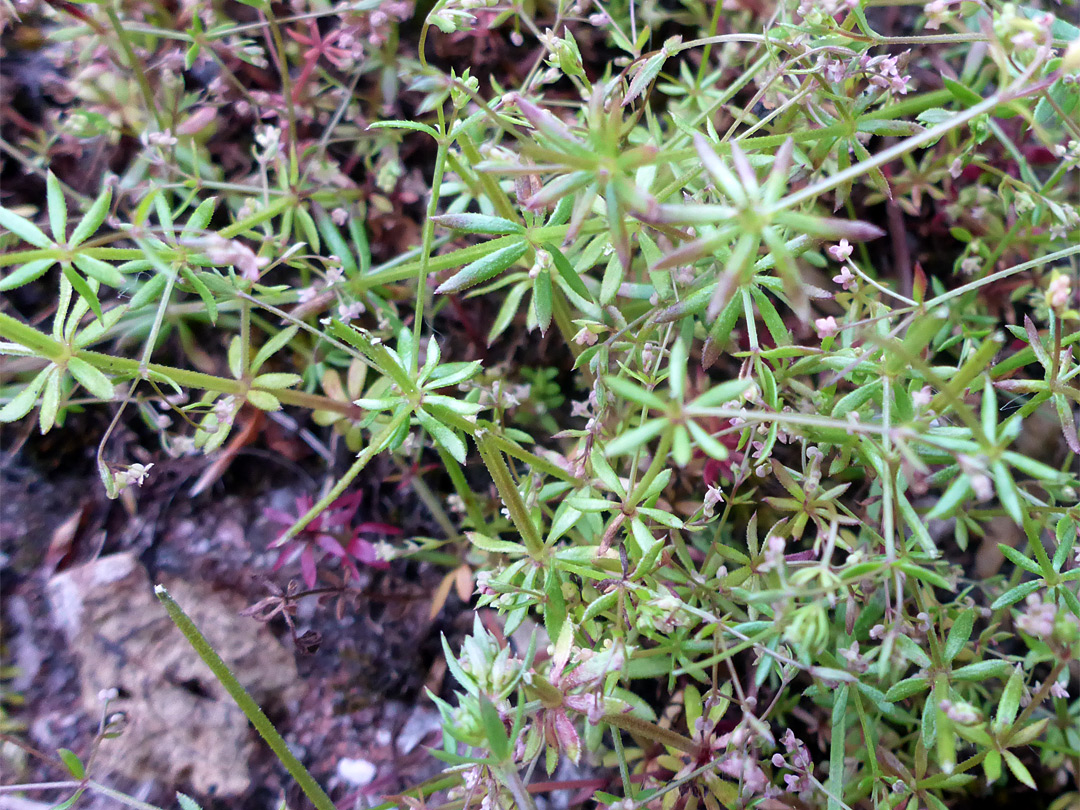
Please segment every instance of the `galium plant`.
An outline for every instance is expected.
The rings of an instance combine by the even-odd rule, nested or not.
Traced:
[[[414,20],[419,57],[406,53],[412,3],[250,3],[256,23],[210,8],[150,9],[133,21],[106,5],[55,20],[72,43],[79,102],[58,116],[55,139],[78,148],[87,138],[149,133],[93,200],[84,200],[46,168],[52,144],[23,138],[8,150],[46,185],[43,204],[4,208],[2,347],[14,360],[0,417],[56,430],[71,409],[101,401],[119,419],[137,409],[170,455],[219,452],[244,410],[305,412],[351,456],[277,539],[288,550],[313,541],[348,566],[352,547],[320,543],[352,485],[378,455],[414,470],[434,458],[445,475],[414,484],[446,535],[401,543],[392,555],[455,561],[476,582],[477,604],[500,617],[444,652],[457,694],[439,696],[446,775],[384,805],[422,807],[440,790],[448,806],[531,807],[536,768],[552,773],[562,758],[598,769],[595,798],[605,808],[945,808],[965,798],[1037,790],[1075,803],[1080,779],[1078,413],[1080,42],[1073,2],[1045,7],[965,0],[904,7],[905,23],[860,0],[752,4],[508,3],[441,0]],[[442,71],[430,54],[469,41],[528,55],[510,87],[460,64]],[[114,454],[102,436],[98,469],[110,496],[155,472]],[[210,134],[235,116],[258,125],[250,153],[227,157]],[[57,302],[44,331],[18,294],[44,284]],[[405,148],[434,153],[417,194]],[[379,245],[399,225],[412,205],[415,240]],[[185,86],[162,66],[174,63],[210,79]],[[550,372],[524,374],[535,341]],[[485,352],[510,341],[511,361],[496,367]],[[1031,434],[1046,411],[1056,426],[1051,436]],[[976,578],[972,557],[999,560]],[[315,582],[313,550],[301,573]],[[126,68],[110,75],[103,54]]]

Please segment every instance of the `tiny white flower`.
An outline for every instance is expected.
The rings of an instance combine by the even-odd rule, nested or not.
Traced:
[[[591,346],[597,343],[598,338],[596,334],[591,331],[586,327],[582,327],[573,339],[576,344],[584,346]]]
[[[346,323],[358,317],[365,312],[366,308],[362,302],[356,301],[349,303],[344,303],[340,304],[337,311],[339,320]]]
[[[704,514],[709,517],[713,516],[716,505],[723,502],[723,496],[720,488],[714,485],[708,488],[704,501]]]
[[[840,329],[834,316],[827,317],[818,319],[814,321],[814,326],[819,335],[823,339],[837,334]]]
[[[119,471],[114,475],[114,480],[119,489],[123,490],[133,485],[141,487],[148,475],[150,470],[154,465],[153,463],[145,465],[138,463],[130,465],[125,469]]]
[[[828,255],[835,260],[839,262],[846,262],[848,258],[852,255],[853,249],[847,239],[843,239],[836,245],[830,246],[827,250]]]
[[[1056,310],[1061,310],[1065,308],[1069,302],[1071,291],[1071,282],[1069,277],[1065,274],[1055,273],[1051,280],[1046,293],[1046,300],[1049,307]]]
[[[855,288],[855,276],[846,264],[842,269],[840,273],[832,278],[833,282],[842,286],[846,290],[851,290]]]

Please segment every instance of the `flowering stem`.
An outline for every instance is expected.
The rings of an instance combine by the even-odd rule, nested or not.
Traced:
[[[372,437],[368,445],[359,453],[358,457],[334,487],[291,526],[277,541],[275,545],[283,545],[298,534],[313,520],[341,496],[356,477],[377,454],[382,451],[390,440],[409,419],[410,411],[402,408],[384,428]]]
[[[166,609],[171,619],[259,733],[296,781],[317,810],[336,810],[334,804],[303,765],[289,749],[285,741],[248,692],[238,681],[225,663],[182,609],[161,585],[156,585],[155,593]]]

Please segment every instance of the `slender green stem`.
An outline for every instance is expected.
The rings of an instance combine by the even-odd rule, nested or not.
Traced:
[[[480,529],[486,524],[484,516],[476,497],[469,486],[462,469],[456,460],[444,449],[439,444],[435,443],[435,448],[438,453],[443,464],[444,469],[449,476],[457,494],[461,499],[465,507],[466,513],[475,528]]]
[[[516,807],[522,810],[536,810],[535,804],[514,764],[509,763],[497,768],[496,772],[504,783],[509,789],[514,799]]]
[[[229,668],[178,604],[171,597],[163,586],[159,585],[155,587],[155,593],[166,609],[169,616],[246,716],[318,810],[336,810],[335,805],[303,765],[289,749],[287,744],[246,689],[239,683]]]
[[[121,22],[115,10],[107,2],[103,7],[131,70],[134,75],[148,110],[153,116],[160,130],[165,130],[165,125],[155,102],[155,98],[142,64],[136,55],[129,39],[129,33]]]
[[[422,246],[417,274],[416,301],[413,328],[414,345],[417,350],[412,355],[410,373],[415,373],[418,355],[427,294],[427,279],[434,229],[433,219],[437,210],[439,195],[447,157],[447,140],[445,134],[438,142],[430,196],[422,232]],[[441,129],[445,133],[446,127],[442,122],[442,113],[440,108],[439,114]]]
[[[625,714],[618,712],[608,712],[603,717],[603,722],[621,729],[635,735],[676,749],[685,753],[697,753],[698,745],[689,738],[670,730],[666,729],[630,714]]]
[[[378,433],[373,436],[369,443],[360,453],[355,461],[329,492],[291,526],[277,541],[276,545],[280,546],[294,537],[344,493],[350,484],[371,460],[384,449],[390,440],[408,419],[411,412],[403,409]]]
[[[169,379],[180,386],[242,397],[250,390],[265,390],[272,394],[284,404],[318,410],[325,410],[346,415],[353,418],[359,417],[363,412],[354,405],[319,395],[290,389],[250,386],[245,382],[149,362],[145,367],[148,373]],[[0,337],[25,347],[39,356],[55,362],[63,362],[68,356],[79,357],[102,371],[132,378],[140,377],[141,362],[135,359],[119,357],[83,349],[72,351],[63,343],[52,338],[6,314],[0,312]]]
[[[776,204],[775,211],[791,209],[805,202],[814,200],[848,181],[853,180],[902,156],[927,143],[932,143],[951,131],[982,115],[989,113],[1004,102],[1016,100],[1045,90],[1057,76],[1051,77],[1025,87],[1026,75],[1014,85],[961,112],[938,125],[904,139],[898,143],[842,171],[835,173],[786,196]]]
[[[474,438],[482,458],[517,529],[531,557],[536,560],[542,559],[546,553],[546,548],[522,498],[501,453],[492,441],[492,435],[485,429],[475,431]]]
[[[135,808],[137,810],[163,810],[159,806],[148,803],[134,798],[95,781],[90,781],[87,786],[91,791],[108,797],[129,807]]]

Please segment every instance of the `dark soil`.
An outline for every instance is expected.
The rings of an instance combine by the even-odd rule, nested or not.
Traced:
[[[59,747],[85,754],[101,718],[87,714],[81,706],[77,665],[51,615],[43,590],[49,575],[111,553],[130,550],[138,555],[152,576],[169,575],[203,581],[255,604],[299,575],[295,565],[270,574],[276,552],[267,549],[280,529],[262,515],[267,506],[293,512],[296,497],[314,493],[313,483],[331,474],[324,465],[291,463],[256,445],[238,457],[217,485],[194,499],[187,493],[207,462],[205,458],[172,460],[162,452],[146,453],[156,466],[154,481],[136,494],[130,513],[123,501],[108,501],[92,467],[100,426],[88,424],[44,437],[21,437],[17,428],[5,430],[0,525],[3,580],[2,604],[5,660],[18,669],[6,690],[23,695],[24,704],[10,710],[6,728],[24,726],[18,737],[49,756]],[[404,789],[437,772],[440,767],[420,743],[437,743],[437,715],[422,690],[425,685],[438,692],[443,687],[440,634],[454,638],[472,620],[454,594],[435,622],[429,621],[430,595],[445,572],[424,564],[397,562],[387,571],[366,571],[347,599],[310,597],[300,600],[295,621],[298,634],[321,639],[315,649],[295,645],[300,696],[271,719],[318,780],[347,805],[362,793],[372,797]],[[401,525],[406,536],[438,534],[410,490],[382,480],[392,471],[375,466],[361,483],[366,499],[357,518]],[[285,794],[294,809],[305,804],[267,747],[259,745],[251,763],[253,788],[242,797],[216,801],[202,796],[204,808],[265,809]],[[51,781],[64,777],[52,764],[6,746],[3,783]],[[126,783],[121,778],[109,785],[167,807],[184,784]],[[364,759],[376,766],[375,780],[361,789],[348,785],[336,772],[342,759]],[[283,644],[295,644],[280,616],[270,622]],[[77,447],[56,445],[52,436],[82,436]],[[100,798],[79,806],[114,807],[113,800]]]

